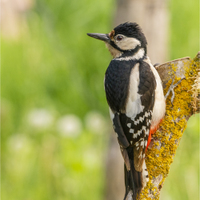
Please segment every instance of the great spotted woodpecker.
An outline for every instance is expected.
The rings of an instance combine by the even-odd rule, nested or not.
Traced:
[[[146,185],[148,181],[148,173],[145,162],[145,152],[151,140],[151,135],[155,132],[165,113],[165,96],[164,98],[162,83],[159,75],[147,56],[147,41],[141,29],[138,24],[125,22],[116,27],[108,34],[88,33],[89,36],[104,41],[113,57],[106,71],[104,84],[105,88],[106,96],[114,129],[117,134],[121,152],[124,160],[125,176],[125,184],[126,190],[124,200],[136,199],[136,197]]]

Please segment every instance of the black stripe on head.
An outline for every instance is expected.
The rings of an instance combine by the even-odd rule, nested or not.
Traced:
[[[124,50],[120,49],[113,41],[110,41],[110,45],[121,52],[126,53],[126,56],[130,56],[136,53],[137,51],[138,53],[138,50],[142,47],[138,46],[134,49],[126,50]],[[144,48],[145,50],[147,49],[145,48]]]
[[[137,23],[133,23],[127,22],[122,24],[121,24],[114,28],[115,34],[116,35],[121,34],[127,37],[132,37],[138,39],[141,43],[143,47],[147,45],[147,43],[146,38],[141,29]]]
[[[110,44],[110,45],[121,52],[124,52],[124,50],[120,49],[111,39]]]

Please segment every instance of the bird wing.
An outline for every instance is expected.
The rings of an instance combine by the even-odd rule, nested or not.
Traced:
[[[133,152],[134,164],[135,170],[141,172],[143,163],[145,156],[145,151],[147,144],[151,122],[153,105],[154,105],[154,97],[155,93],[156,83],[154,76],[149,65],[145,62],[141,61],[137,63],[130,62],[129,65],[134,64],[129,73],[130,76],[128,81],[129,81],[128,89],[129,91],[126,97],[125,105],[122,104],[119,108],[117,106],[114,108],[111,107],[111,116],[113,123],[114,129],[118,136],[118,141],[120,145],[123,158],[126,165],[127,169],[130,168],[130,156],[126,149],[129,146],[133,147]],[[107,91],[109,98],[111,98],[113,94]],[[121,101],[119,97],[117,101]],[[114,110],[118,108],[117,112]],[[125,78],[121,79],[125,81]],[[116,102],[113,99],[112,102]],[[108,104],[109,100],[108,98]]]
[[[154,102],[156,83],[153,73],[150,68],[149,64],[143,61],[136,61],[132,60],[128,61],[120,61],[112,60],[106,72],[105,79],[105,83],[106,97],[110,108],[111,118],[113,122],[114,129],[118,136],[118,141],[120,145],[122,154],[126,165],[128,168],[130,165],[130,157],[132,160],[134,156],[134,166],[137,171],[141,171],[145,155],[145,151],[146,147],[151,123],[152,113]],[[130,146],[133,148],[133,155],[129,156],[126,149]]]
[[[135,170],[140,172],[142,171],[143,163],[145,156],[145,152],[147,144],[151,122],[153,108],[155,97],[156,81],[148,63],[141,61],[135,65],[131,72],[129,84],[129,95],[126,102],[126,106],[125,113],[120,113],[120,120],[124,133],[133,149],[134,164]]]

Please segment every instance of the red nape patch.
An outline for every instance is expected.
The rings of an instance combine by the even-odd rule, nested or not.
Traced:
[[[159,127],[159,125],[162,121],[162,118],[159,123],[155,126],[152,128],[150,128],[149,137],[148,138],[146,150],[147,150],[148,147],[151,141],[151,135],[155,133]]]

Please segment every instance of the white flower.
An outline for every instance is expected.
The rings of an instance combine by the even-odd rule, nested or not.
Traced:
[[[45,128],[49,127],[52,123],[53,121],[53,117],[48,110],[44,109],[35,109],[31,111],[28,115],[28,121],[31,126],[38,128]]]
[[[66,115],[60,118],[57,123],[57,129],[59,133],[63,136],[75,137],[79,135],[81,133],[82,129],[82,124],[80,119],[76,116],[71,114],[72,115]]]
[[[85,117],[85,124],[87,129],[94,133],[101,134],[104,132],[105,132],[106,127],[106,123],[103,116],[99,113],[96,111],[92,111],[88,113],[87,114]]]

